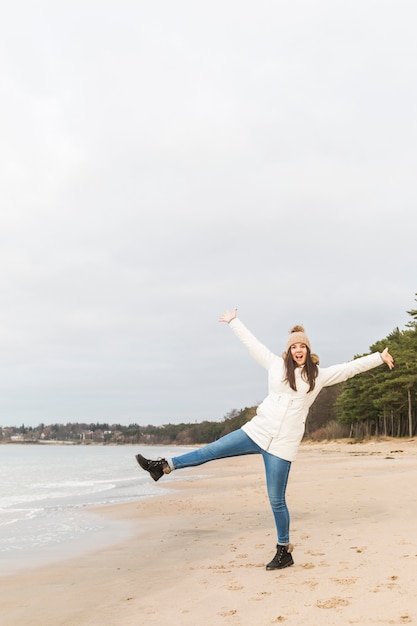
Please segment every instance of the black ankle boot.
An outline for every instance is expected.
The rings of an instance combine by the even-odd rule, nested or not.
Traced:
[[[154,481],[158,481],[163,475],[171,472],[171,469],[167,463],[166,459],[162,458],[157,460],[149,460],[144,458],[141,454],[137,454],[135,457],[138,463],[144,470],[149,472]]]
[[[291,554],[293,547],[290,543],[286,546],[277,544],[277,551],[272,561],[267,564],[266,567],[267,570],[272,570],[285,568],[290,566],[294,564],[293,558],[292,558]]]

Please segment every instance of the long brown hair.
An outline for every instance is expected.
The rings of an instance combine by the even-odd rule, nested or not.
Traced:
[[[306,361],[301,373],[303,380],[309,384],[309,388],[308,392],[311,392],[315,386],[315,380],[317,377],[319,372],[317,363],[318,359],[315,354],[312,359],[311,350],[306,346],[307,350]],[[298,366],[295,363],[291,354],[291,350],[289,350],[284,359],[286,374],[284,381],[286,381],[294,391],[297,391],[296,384],[295,371]]]

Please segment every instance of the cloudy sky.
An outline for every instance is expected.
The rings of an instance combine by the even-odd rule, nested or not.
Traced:
[[[76,0],[46,1],[18,0],[1,9],[0,30],[1,101],[0,314],[0,425],[36,425],[41,422],[96,421],[148,424],[222,419],[229,411],[258,403],[266,393],[266,376],[218,317],[223,310],[238,307],[239,316],[261,341],[281,354],[291,325],[303,323],[323,366],[349,360],[408,321],[417,290],[416,215],[417,109],[417,6],[413,0],[214,0],[205,3],[192,0]]]

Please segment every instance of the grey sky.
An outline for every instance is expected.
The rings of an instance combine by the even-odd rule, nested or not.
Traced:
[[[161,423],[221,418],[231,409],[254,405],[266,392],[266,373],[253,363],[226,325],[216,322],[221,311],[238,306],[240,319],[271,349],[281,354],[291,325],[302,322],[323,365],[348,360],[408,321],[417,288],[415,219],[416,205],[417,6],[411,1],[332,0],[216,1],[28,2],[16,1],[0,11],[1,100],[0,321],[0,425],[82,421]]]

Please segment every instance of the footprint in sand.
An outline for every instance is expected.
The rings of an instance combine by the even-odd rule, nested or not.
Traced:
[[[239,584],[235,582],[232,582],[225,586],[227,590],[236,591],[242,590],[244,587],[243,585],[239,585]]]
[[[222,617],[227,617],[235,615],[237,612],[237,610],[236,609],[232,609],[227,611],[222,611],[217,614],[221,616]]]
[[[256,596],[252,597],[251,600],[256,601],[260,601],[264,599],[266,597],[271,595],[271,592],[268,592],[264,591],[262,592],[258,592]]]
[[[343,586],[352,585],[356,583],[357,582],[357,578],[353,577],[349,578],[336,578],[332,579],[335,584]]]
[[[215,573],[224,574],[230,573],[232,571],[228,568],[227,568],[223,565],[211,565],[203,567],[198,569],[206,569],[211,570]]]
[[[318,608],[328,609],[332,609],[337,608],[343,606],[347,606],[350,604],[349,603],[346,599],[338,597],[333,597],[326,600],[319,600],[315,603]]]
[[[361,553],[367,550],[367,546],[361,547],[354,546],[350,548],[354,550],[358,553]]]
[[[385,583],[381,583],[377,584],[375,588],[371,589],[372,594],[373,593],[378,593],[381,591],[388,590],[386,589],[391,590],[399,587],[399,585],[394,581],[398,581],[398,576],[392,576],[388,578],[389,582]]]

